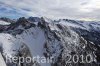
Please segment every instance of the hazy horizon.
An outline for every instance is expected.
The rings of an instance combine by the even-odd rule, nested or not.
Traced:
[[[56,1],[52,0],[29,0],[31,1],[27,0],[9,0],[11,1],[7,0],[0,0],[0,17],[5,17],[12,18],[16,19],[14,18],[24,17],[22,16],[27,17],[31,16],[36,17],[43,17],[41,16],[45,17],[57,19],[62,18],[72,19],[79,20],[93,21],[95,20],[100,21],[100,12],[99,14],[100,10],[100,0],[54,0]]]

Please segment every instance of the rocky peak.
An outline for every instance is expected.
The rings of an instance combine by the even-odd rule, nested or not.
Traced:
[[[10,19],[6,17],[1,17],[0,20],[2,20],[6,22],[13,23],[16,21]]]
[[[28,20],[24,17],[22,17],[17,20],[17,24],[21,24],[22,26],[26,26],[27,23],[28,25]]]
[[[41,18],[37,17],[30,17],[29,16],[28,21],[35,22],[41,22]]]

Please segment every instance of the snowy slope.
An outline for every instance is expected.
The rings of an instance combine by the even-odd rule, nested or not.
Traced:
[[[0,38],[3,38],[1,39],[0,40],[0,44],[2,44],[4,49],[3,52],[4,50],[4,55],[6,55],[10,57],[16,54],[16,52],[12,50],[18,50],[23,43],[27,45],[28,46],[33,57],[38,57],[36,56],[43,57],[44,57],[43,54],[44,49],[43,48],[45,42],[46,42],[44,33],[40,28],[36,27],[37,28],[32,28],[24,31],[21,35],[16,35],[16,38],[10,34],[2,33],[0,33]],[[42,66],[48,66],[46,65],[50,66],[49,62],[48,64],[44,63],[39,64]]]
[[[9,22],[1,21],[0,19],[0,25],[9,25],[10,23]]]
[[[43,48],[44,44],[46,41],[44,33],[40,28],[36,27],[35,28],[31,28],[28,30],[27,30],[20,35],[17,35],[16,38],[19,39],[20,39],[20,41],[24,43],[28,46],[33,57],[39,56],[40,57],[45,57],[43,55],[44,49]],[[44,63],[40,63],[41,66],[50,66],[49,62],[48,64]]]
[[[0,52],[0,66],[6,66],[5,62]]]
[[[92,29],[96,30],[100,30],[100,22],[90,21],[81,21],[69,20],[60,20],[59,23],[65,25],[76,28],[79,28],[88,30]]]

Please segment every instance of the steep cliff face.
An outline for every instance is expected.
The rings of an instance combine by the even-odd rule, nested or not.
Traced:
[[[6,29],[3,29],[0,33],[0,38],[3,38],[1,39],[0,40],[0,50],[4,58],[4,59],[9,61],[10,60],[6,58],[6,56],[10,58],[13,57],[24,57],[24,58],[28,57],[32,58],[37,56],[42,57],[44,57],[46,59],[52,60],[52,62],[46,63],[41,63],[41,58],[40,61],[38,61],[35,59],[33,60],[29,63],[26,62],[22,63],[17,59],[17,63],[10,62],[6,62],[7,66],[91,66],[91,65],[95,66],[97,65],[96,62],[98,61],[97,57],[100,57],[99,55],[97,56],[96,57],[96,52],[99,51],[98,48],[93,41],[91,41],[87,40],[84,36],[82,36],[77,32],[75,27],[74,26],[75,30],[71,27],[62,23],[56,22],[51,22],[48,20],[43,19],[45,18],[41,18],[40,17],[39,22],[35,23],[37,20],[38,22],[37,18],[35,22],[34,21],[32,22],[33,19],[31,17],[31,22],[27,19],[23,17],[23,18],[18,19],[17,22],[13,23],[12,23],[6,27],[6,25],[1,25]],[[82,64],[81,61],[84,61]],[[74,57],[74,61],[73,59]],[[82,56],[84,57],[81,57]]]

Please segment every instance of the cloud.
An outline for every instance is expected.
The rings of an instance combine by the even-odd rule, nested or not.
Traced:
[[[50,18],[63,18],[78,19],[92,19],[99,20],[100,14],[99,15],[100,7],[100,1],[98,0],[0,0],[0,17],[2,13],[2,15],[5,15],[14,16],[18,17],[23,16],[29,17],[27,16],[41,16],[39,17],[44,16]]]
[[[90,1],[84,5],[81,6],[80,10],[84,12],[92,12],[93,10],[100,9],[100,0],[92,0]]]

